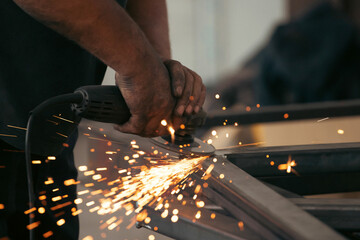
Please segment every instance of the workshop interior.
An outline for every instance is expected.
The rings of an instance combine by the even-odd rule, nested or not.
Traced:
[[[79,217],[81,240],[109,239],[132,240],[204,239],[208,240],[273,239],[360,239],[360,16],[360,1],[354,0],[167,0],[172,57],[197,72],[202,78],[207,90],[206,101],[201,111],[187,118],[185,123],[175,132],[167,121],[160,123],[169,129],[168,135],[150,138],[118,132],[113,125],[126,123],[132,115],[114,79],[115,71],[108,67],[102,85],[83,86],[71,93],[50,98],[32,111],[27,126],[25,151],[27,167],[29,195],[33,190],[31,165],[40,164],[29,153],[46,153],[48,161],[57,161],[56,156],[67,147],[67,136],[78,130],[78,138],[74,150],[77,178],[64,181],[64,187],[72,186],[77,188],[77,196],[72,200],[76,207],[70,210],[72,215]],[[54,180],[50,176],[44,184],[53,192],[40,196],[59,204],[52,208],[59,228],[63,226],[62,212],[69,204],[68,196],[58,194],[59,189],[50,189]],[[40,223],[31,218],[32,211],[42,210],[29,208],[29,231],[35,231]],[[58,106],[72,109],[72,116],[56,115]],[[44,239],[53,239],[50,231],[43,234]],[[30,202],[36,201],[29,196]]]

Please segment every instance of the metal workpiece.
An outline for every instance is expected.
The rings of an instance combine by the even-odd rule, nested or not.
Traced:
[[[266,239],[274,239],[274,234],[276,239],[343,239],[345,238],[311,215],[303,211],[290,201],[266,186],[255,178],[243,171],[221,156],[216,156],[217,161],[215,162],[210,159],[203,162],[202,166],[205,172],[211,165],[215,166],[211,172],[211,177],[207,180],[209,187],[217,192],[233,205],[242,210],[246,215],[255,220],[268,230],[271,234],[261,236]],[[210,199],[231,213],[231,208],[217,199],[212,199],[210,196]],[[242,218],[241,214],[234,217]]]
[[[172,238],[179,240],[192,240],[196,239],[203,240],[229,240],[260,239],[257,233],[252,231],[248,228],[239,229],[238,221],[233,218],[229,217],[217,212],[214,219],[211,218],[211,214],[215,212],[202,208],[200,209],[193,205],[189,204],[183,205],[172,202],[170,207],[179,209],[178,219],[175,223],[170,220],[171,214],[165,218],[161,217],[162,210],[155,211],[152,207],[147,206],[145,208],[151,218],[151,222],[147,224],[142,221],[137,223],[137,227],[143,227],[157,232]],[[198,210],[201,210],[201,218],[195,220],[195,215]]]
[[[322,144],[272,147],[246,147],[229,151],[228,150],[222,151],[226,156],[228,160],[254,177],[295,193],[303,195],[328,193],[337,192],[360,191],[360,181],[358,181],[360,174],[360,143],[353,143]],[[287,171],[278,169],[279,165],[286,164],[290,159],[295,161],[296,166],[292,167],[293,172],[289,173]]]
[[[278,165],[287,163],[289,157],[296,162],[296,172],[302,175],[345,172],[360,172],[360,143],[339,143],[335,144],[326,144],[304,145],[291,146],[273,147],[247,147],[236,150],[226,155],[227,159],[240,168],[252,175],[257,177],[274,176],[288,175],[287,171],[281,171],[278,169]],[[270,165],[270,161],[274,163],[274,165]]]
[[[338,230],[345,231],[360,230],[360,199],[331,199],[299,198],[290,198],[289,200],[298,206],[305,211],[311,214],[331,227]]]
[[[240,125],[243,124],[248,124],[270,122],[281,121],[298,120],[320,118],[334,117],[353,116],[360,115],[360,100],[346,100],[344,101],[323,102],[313,103],[295,104],[272,106],[266,106],[258,108],[254,107],[249,111],[230,110],[209,112],[207,118],[205,126],[208,127],[219,126],[223,125],[224,120],[226,119],[230,125],[236,122]]]

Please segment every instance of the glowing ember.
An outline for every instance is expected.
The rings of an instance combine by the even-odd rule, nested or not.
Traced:
[[[171,218],[171,221],[175,223],[176,222],[177,222],[179,218],[178,217],[177,215],[173,215]]]
[[[40,207],[38,210],[39,213],[41,214],[45,213],[45,208],[44,207]]]
[[[344,130],[340,129],[339,130],[338,128],[337,133],[341,135],[344,134]]]
[[[60,226],[62,226],[65,222],[65,220],[63,219],[61,219],[57,221],[57,225]]]
[[[201,211],[198,211],[195,216],[196,219],[200,219],[201,215]]]
[[[170,126],[169,125],[168,131],[170,132],[171,136],[171,140],[174,145],[175,139],[175,130]]]
[[[197,207],[200,208],[204,207],[205,205],[204,201],[197,201],[196,204]]]
[[[163,126],[167,126],[167,121],[165,119],[161,121],[161,125]]]
[[[241,221],[239,221],[238,224],[238,226],[242,232],[244,229],[244,223]]]

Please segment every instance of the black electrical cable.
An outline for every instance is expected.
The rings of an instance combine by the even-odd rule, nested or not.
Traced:
[[[26,166],[27,180],[28,194],[30,206],[30,209],[35,207],[35,198],[33,186],[33,181],[32,172],[31,165],[32,167],[31,154],[31,133],[34,117],[35,116],[45,111],[50,107],[57,105],[76,103],[79,104],[83,101],[83,95],[80,93],[72,93],[70,94],[66,94],[54,97],[43,102],[39,105],[31,112],[28,120],[25,141],[25,156]],[[34,234],[32,228],[29,231],[29,236],[30,240],[34,240]],[[34,222],[34,218],[31,217],[31,214],[29,214],[29,224],[32,224]]]

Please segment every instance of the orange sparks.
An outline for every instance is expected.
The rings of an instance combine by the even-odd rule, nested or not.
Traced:
[[[283,119],[288,119],[289,118],[289,114],[287,113],[285,113],[283,117],[285,118]]]
[[[36,207],[32,207],[34,208],[31,208],[25,211],[24,214],[28,214],[33,212],[36,211]]]
[[[32,223],[26,226],[27,229],[30,230],[31,230],[39,226],[40,225],[40,221],[38,221],[33,223]]]
[[[196,204],[197,207],[200,208],[204,207],[205,205],[204,201],[197,201]]]
[[[38,210],[39,213],[41,214],[45,213],[45,208],[44,207],[40,207]]]
[[[75,185],[77,182],[73,179],[67,179],[69,180],[65,180],[64,183],[65,186]]]
[[[45,233],[43,235],[44,238],[47,238],[53,235],[53,232],[51,231],[49,231]]]
[[[165,127],[166,125],[167,127],[167,121],[165,119],[161,121],[161,125]]]
[[[168,129],[169,132],[171,136],[171,140],[174,145],[175,139],[175,129],[174,131],[173,127],[169,126]]]
[[[238,224],[238,226],[242,232],[244,229],[244,223],[241,221],[239,221]]]
[[[174,215],[171,217],[171,221],[174,222],[174,223],[178,221],[179,217],[176,215]]]
[[[81,240],[93,240],[95,239],[91,236],[89,235],[85,237]]]
[[[344,130],[340,129],[338,129],[337,132],[339,135],[343,135],[344,134]]]

